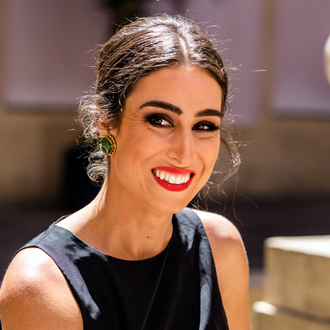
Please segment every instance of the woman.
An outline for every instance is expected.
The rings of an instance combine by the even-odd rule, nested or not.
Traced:
[[[81,103],[80,116],[88,142],[97,140],[99,148],[90,155],[89,175],[94,180],[105,179],[100,192],[90,204],[77,212],[60,220],[26,245],[17,253],[7,271],[1,288],[0,311],[4,330],[28,329],[154,329],[224,329],[239,330],[249,329],[248,312],[248,269],[244,247],[239,233],[230,222],[218,215],[184,208],[203,187],[211,175],[220,148],[220,125],[226,110],[228,79],[223,62],[210,40],[191,22],[179,17],[161,16],[139,19],[118,31],[101,49],[98,61],[98,75],[95,94]],[[226,143],[231,152],[233,166],[238,164],[234,144]]]

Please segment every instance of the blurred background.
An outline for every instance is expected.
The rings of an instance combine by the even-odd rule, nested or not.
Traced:
[[[0,279],[14,252],[22,245],[62,215],[70,213],[92,200],[99,189],[90,183],[85,172],[87,164],[83,149],[76,142],[81,139],[75,120],[79,97],[86,93],[95,80],[94,61],[99,45],[107,41],[125,17],[146,16],[158,13],[182,14],[201,23],[201,27],[219,40],[217,46],[227,64],[231,67],[231,110],[240,133],[234,136],[241,141],[242,165],[237,175],[225,185],[226,196],[212,189],[208,209],[225,215],[239,228],[245,242],[252,272],[259,282],[262,275],[264,238],[272,236],[330,234],[330,149],[330,86],[326,79],[323,48],[330,33],[330,2],[326,0],[309,1],[305,0],[139,0],[62,0],[54,1],[32,0],[1,0],[0,5]]]

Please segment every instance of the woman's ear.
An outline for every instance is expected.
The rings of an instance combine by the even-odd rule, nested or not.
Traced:
[[[109,133],[109,132],[111,128],[111,120],[103,116],[100,116],[98,120],[98,128],[100,136],[103,136],[105,134]]]

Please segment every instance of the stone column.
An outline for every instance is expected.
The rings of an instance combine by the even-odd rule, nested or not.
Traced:
[[[307,236],[305,237],[276,237],[267,239],[265,243],[265,265],[266,281],[264,295],[264,301],[256,302],[253,306],[253,320],[254,326],[253,330],[330,330],[330,236]]]

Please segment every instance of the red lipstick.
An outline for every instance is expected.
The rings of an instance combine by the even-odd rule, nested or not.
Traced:
[[[188,188],[190,185],[192,181],[195,174],[196,174],[195,171],[183,169],[173,168],[174,167],[159,166],[161,167],[157,167],[152,170],[152,173],[157,183],[161,186],[167,190],[177,192],[182,191]],[[188,181],[184,183],[178,184],[173,184],[161,179],[154,174],[154,170],[158,170],[156,169],[170,173],[174,175],[183,175],[190,174],[190,177]]]

